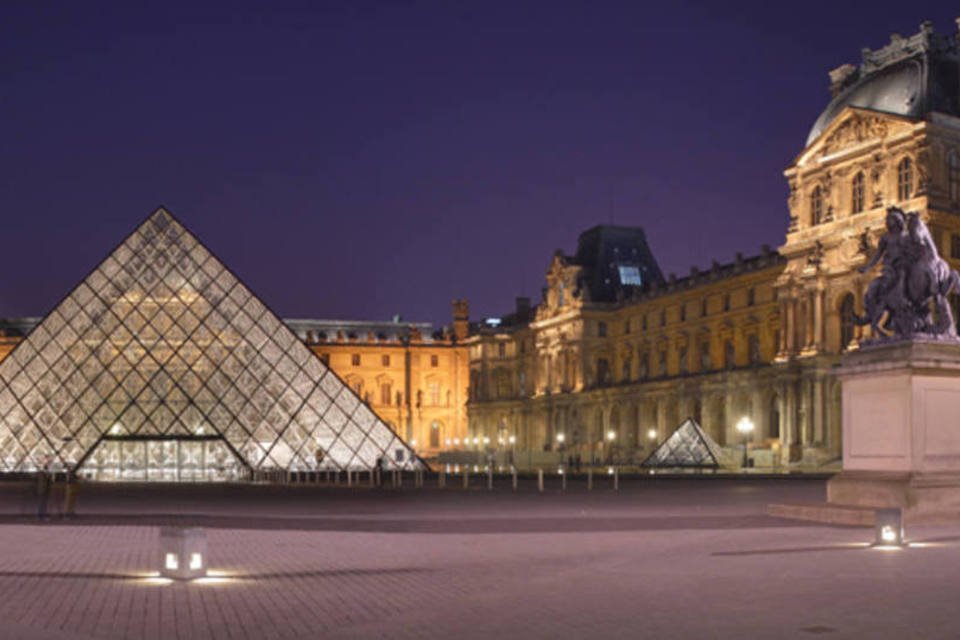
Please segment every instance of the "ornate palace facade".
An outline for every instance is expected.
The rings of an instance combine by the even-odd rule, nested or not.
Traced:
[[[855,349],[865,334],[852,322],[873,273],[859,274],[883,231],[887,205],[919,212],[932,231],[941,254],[956,268],[960,263],[960,64],[956,35],[937,35],[927,22],[910,38],[894,35],[888,45],[876,51],[864,50],[861,65],[844,65],[830,73],[832,100],[813,126],[803,150],[785,172],[790,189],[785,241],[776,253],[769,250],[681,278],[662,277],[640,229],[601,226],[582,234],[575,256],[558,251],[547,270],[544,300],[531,312],[524,306],[496,326],[482,326],[469,340],[471,437],[511,443],[530,458],[580,453],[585,459],[639,460],[687,416],[695,417],[721,446],[742,446],[735,424],[744,416],[755,424],[751,455],[758,466],[802,464],[809,469],[838,460],[841,446],[839,385],[830,372],[845,349]]]

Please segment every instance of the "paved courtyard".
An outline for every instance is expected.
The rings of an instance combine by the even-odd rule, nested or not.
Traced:
[[[492,494],[479,490],[385,490],[260,486],[83,486],[77,520],[38,523],[27,515],[35,506],[27,485],[0,484],[0,638],[546,638],[569,637],[656,638],[808,638],[957,638],[956,595],[960,589],[960,526],[926,526],[908,531],[909,538],[926,544],[899,551],[867,549],[871,530],[818,526],[766,517],[765,504],[774,501],[815,501],[824,498],[824,480],[626,479],[617,494],[604,485],[589,493],[580,483],[563,493],[551,486],[542,496],[530,484],[514,495],[502,487]],[[158,567],[157,528],[165,523],[206,527],[213,578],[187,584],[149,577]]]

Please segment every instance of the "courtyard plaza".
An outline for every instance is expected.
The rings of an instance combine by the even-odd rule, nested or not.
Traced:
[[[825,526],[767,516],[768,503],[823,501],[825,478],[622,476],[616,492],[609,477],[598,476],[590,492],[583,476],[571,476],[564,492],[556,475],[549,475],[542,495],[533,476],[522,477],[517,493],[511,491],[509,476],[498,478],[491,493],[475,475],[471,488],[436,489],[436,476],[427,476],[425,488],[384,488],[266,484],[162,485],[82,483],[76,519],[60,519],[53,501],[50,520],[39,522],[31,483],[0,483],[0,636],[7,638],[467,638],[496,637],[729,638],[943,638],[956,637],[955,596],[959,587],[960,524],[946,522],[913,526],[906,532],[913,545],[895,551],[870,548],[872,529]],[[167,525],[204,527],[208,541],[209,577],[194,582],[159,579],[158,530]]]

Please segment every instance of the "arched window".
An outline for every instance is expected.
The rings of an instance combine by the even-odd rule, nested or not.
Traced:
[[[913,189],[913,169],[911,159],[907,157],[901,160],[898,166],[897,172],[898,195],[898,200],[907,200],[912,197]]]
[[[780,421],[779,397],[775,395],[770,399],[769,426],[769,437],[777,440],[780,436]]]
[[[433,421],[431,425],[429,437],[429,446],[432,448],[439,448],[441,440],[441,428],[439,422]]]
[[[852,294],[848,293],[842,298],[840,306],[840,346],[841,350],[845,349],[854,340],[854,298]]]
[[[854,214],[863,212],[865,204],[865,195],[864,176],[863,172],[859,172],[854,177],[852,183],[852,212]]]
[[[960,202],[960,154],[955,150],[951,150],[947,157],[947,165],[948,191],[951,203],[955,203]]]
[[[823,220],[823,197],[821,187],[817,185],[811,194],[810,204],[811,218],[811,225],[819,225]]]

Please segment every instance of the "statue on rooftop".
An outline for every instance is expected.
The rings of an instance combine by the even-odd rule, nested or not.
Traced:
[[[865,316],[855,318],[859,325],[870,324],[876,338],[909,339],[915,337],[957,339],[956,327],[947,297],[951,291],[960,291],[960,275],[941,258],[928,228],[916,212],[906,213],[896,207],[890,207],[887,212],[885,234],[881,237],[876,253],[859,271],[864,274],[882,260],[881,274],[870,283],[865,298]]]

